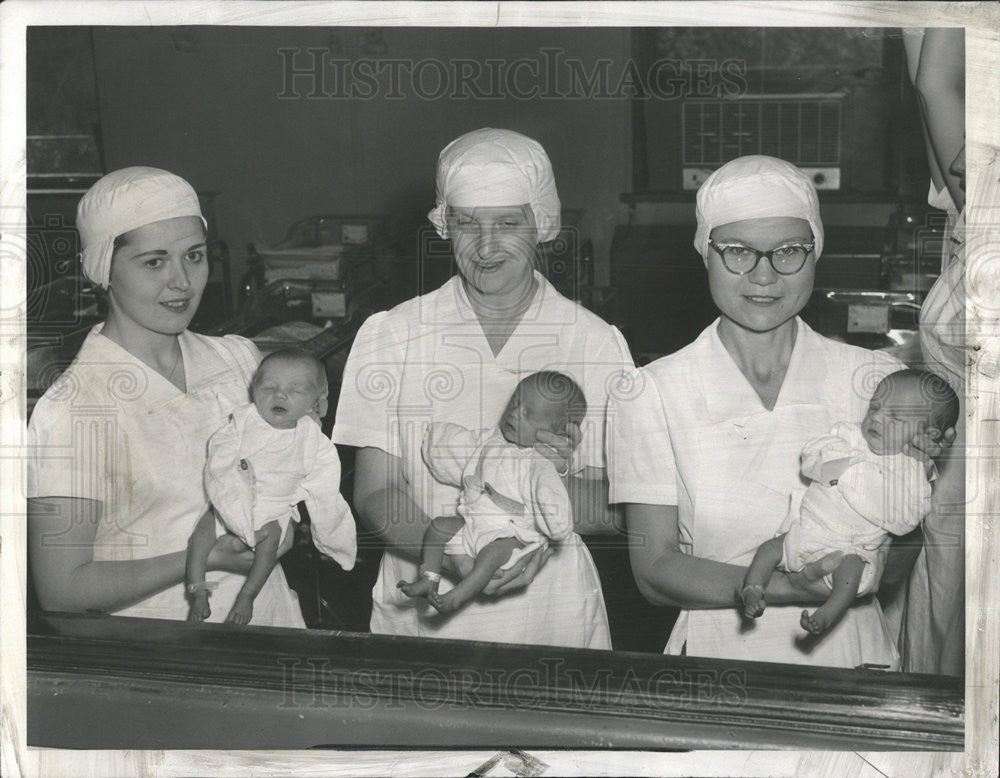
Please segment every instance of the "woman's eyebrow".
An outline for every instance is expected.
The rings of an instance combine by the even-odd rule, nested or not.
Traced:
[[[137,259],[148,256],[164,256],[168,254],[168,251],[164,249],[157,249],[144,252],[133,256],[132,259]],[[207,244],[204,240],[200,242],[192,245],[185,250],[188,252],[198,248],[203,248],[207,246]]]
[[[778,239],[778,242],[809,242],[813,239],[810,237],[804,237],[800,235],[796,235],[794,236],[786,236]],[[743,243],[747,242],[746,240],[738,237],[731,238],[721,238],[717,239],[717,242],[722,242],[726,243],[731,242],[738,242]]]

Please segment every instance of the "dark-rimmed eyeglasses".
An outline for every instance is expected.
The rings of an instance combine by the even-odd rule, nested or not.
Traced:
[[[738,243],[718,243],[709,238],[708,244],[720,257],[724,266],[729,272],[739,275],[744,275],[752,272],[763,258],[767,258],[775,272],[781,275],[793,275],[801,270],[808,256],[815,248],[815,243],[792,243],[784,244],[768,251],[763,251]]]

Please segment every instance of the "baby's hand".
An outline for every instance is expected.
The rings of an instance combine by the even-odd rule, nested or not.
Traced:
[[[251,621],[253,610],[253,599],[239,595],[236,600],[226,619],[226,623],[234,623],[240,625],[246,625]]]

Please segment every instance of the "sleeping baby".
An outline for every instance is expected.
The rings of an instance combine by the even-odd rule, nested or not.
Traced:
[[[422,455],[435,480],[461,488],[457,516],[435,517],[424,534],[419,580],[399,583],[399,587],[410,597],[425,597],[441,613],[453,612],[481,592],[499,569],[508,569],[520,558],[550,541],[565,541],[574,530],[569,496],[554,465],[535,449],[537,431],[544,430],[565,436],[568,423],[581,424],[588,408],[582,390],[570,377],[556,371],[543,371],[529,375],[518,384],[496,428],[472,431],[451,423],[430,424],[422,445]],[[444,554],[473,556],[475,562],[471,572],[443,595],[438,592]]]
[[[931,487],[923,463],[900,452],[915,434],[934,428],[942,432],[955,425],[959,411],[958,398],[944,380],[930,372],[907,369],[887,375],[877,386],[862,424],[836,423],[830,434],[811,439],[802,450],[801,474],[811,480],[797,513],[791,512],[777,535],[760,545],[745,576],[742,597],[744,614],[749,618],[759,617],[765,610],[764,591],[775,568],[792,572],[835,551],[842,554],[837,567],[825,581],[831,588],[828,600],[813,613],[802,611],[801,626],[816,636],[834,626],[857,596],[874,592],[881,577],[878,551],[891,535],[902,536],[914,529],[930,510]]]
[[[252,402],[233,411],[226,425],[210,436],[204,484],[214,508],[226,529],[255,551],[250,571],[225,621],[243,625],[251,622],[254,601],[277,562],[279,546],[292,521],[299,521],[298,503],[304,499],[309,513],[313,541],[320,552],[335,559],[345,570],[353,567],[357,550],[355,521],[346,502],[339,493],[340,463],[335,445],[323,433],[317,418],[324,413],[328,388],[324,365],[302,349],[288,348],[264,357],[251,382]],[[213,586],[205,580],[208,554],[216,540],[215,520],[210,511],[200,521],[189,543],[186,573],[187,594],[190,600],[189,620],[202,621],[210,615],[209,596]]]

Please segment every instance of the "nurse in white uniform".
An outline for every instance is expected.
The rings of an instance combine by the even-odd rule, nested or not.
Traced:
[[[608,624],[598,575],[589,553],[577,533],[553,550],[531,553],[488,586],[485,593],[454,614],[443,616],[397,589],[397,582],[415,580],[424,530],[433,516],[454,515],[460,491],[434,480],[420,455],[421,442],[428,422],[452,422],[473,430],[495,426],[515,385],[528,373],[554,369],[571,375],[584,390],[589,408],[574,455],[572,439],[545,435],[539,448],[551,458],[569,490],[577,532],[613,532],[614,515],[608,506],[603,446],[604,420],[608,394],[618,375],[633,365],[620,332],[559,293],[533,268],[538,243],[554,239],[560,227],[560,204],[549,159],[538,143],[518,133],[487,128],[463,135],[441,152],[437,174],[437,205],[428,216],[441,237],[450,240],[459,273],[438,289],[369,318],[358,334],[346,366],[333,435],[336,443],[358,447],[355,489],[355,514],[388,543],[373,592],[372,631],[378,633],[610,649]]]
[[[730,162],[711,175],[698,192],[696,247],[706,265],[712,297],[721,314],[691,345],[638,371],[632,395],[615,398],[610,406],[608,462],[612,501],[626,504],[632,566],[640,589],[650,602],[682,608],[664,652],[674,654],[847,667],[870,663],[897,668],[898,654],[874,597],[860,597],[838,625],[818,639],[806,635],[798,623],[804,605],[825,600],[826,590],[814,581],[824,573],[820,563],[801,575],[775,575],[767,589],[768,611],[757,621],[745,621],[736,606],[742,579],[758,544],[774,536],[789,510],[795,510],[806,485],[798,473],[802,445],[840,421],[859,422],[878,380],[901,365],[891,357],[818,336],[797,315],[809,300],[824,239],[816,192],[810,180],[789,163],[768,156],[747,156]],[[917,444],[933,456],[941,449],[923,438]]]
[[[32,578],[42,607],[51,610],[96,610],[127,616],[186,620],[188,605],[183,585],[187,541],[200,517],[210,508],[202,481],[208,436],[225,424],[229,411],[249,400],[248,383],[261,357],[252,342],[235,336],[214,339],[187,331],[207,283],[206,228],[196,193],[186,181],[163,170],[134,166],[107,174],[88,191],[78,207],[77,226],[81,234],[83,270],[91,281],[106,291],[109,307],[108,319],[90,332],[73,363],[39,400],[30,419],[27,475],[29,556]],[[213,621],[224,619],[244,581],[254,554],[220,527],[209,561],[208,582],[218,584],[212,596]],[[305,627],[296,596],[288,587],[280,566],[276,566],[255,604],[253,625]]]
[[[946,212],[941,274],[925,297],[920,313],[920,337],[914,341],[921,351],[912,357],[947,380],[959,395],[962,406],[954,449],[938,461],[939,476],[934,489],[932,510],[922,524],[923,543],[908,580],[904,598],[889,601],[886,612],[902,620],[900,646],[904,671],[963,675],[965,654],[965,546],[966,466],[965,449],[966,419],[966,373],[983,350],[974,320],[966,324],[965,177],[965,56],[964,37],[959,30],[933,28],[929,29],[903,29],[909,71],[922,109],[924,137],[931,177],[928,204]],[[985,171],[980,174],[979,183],[990,180]]]

